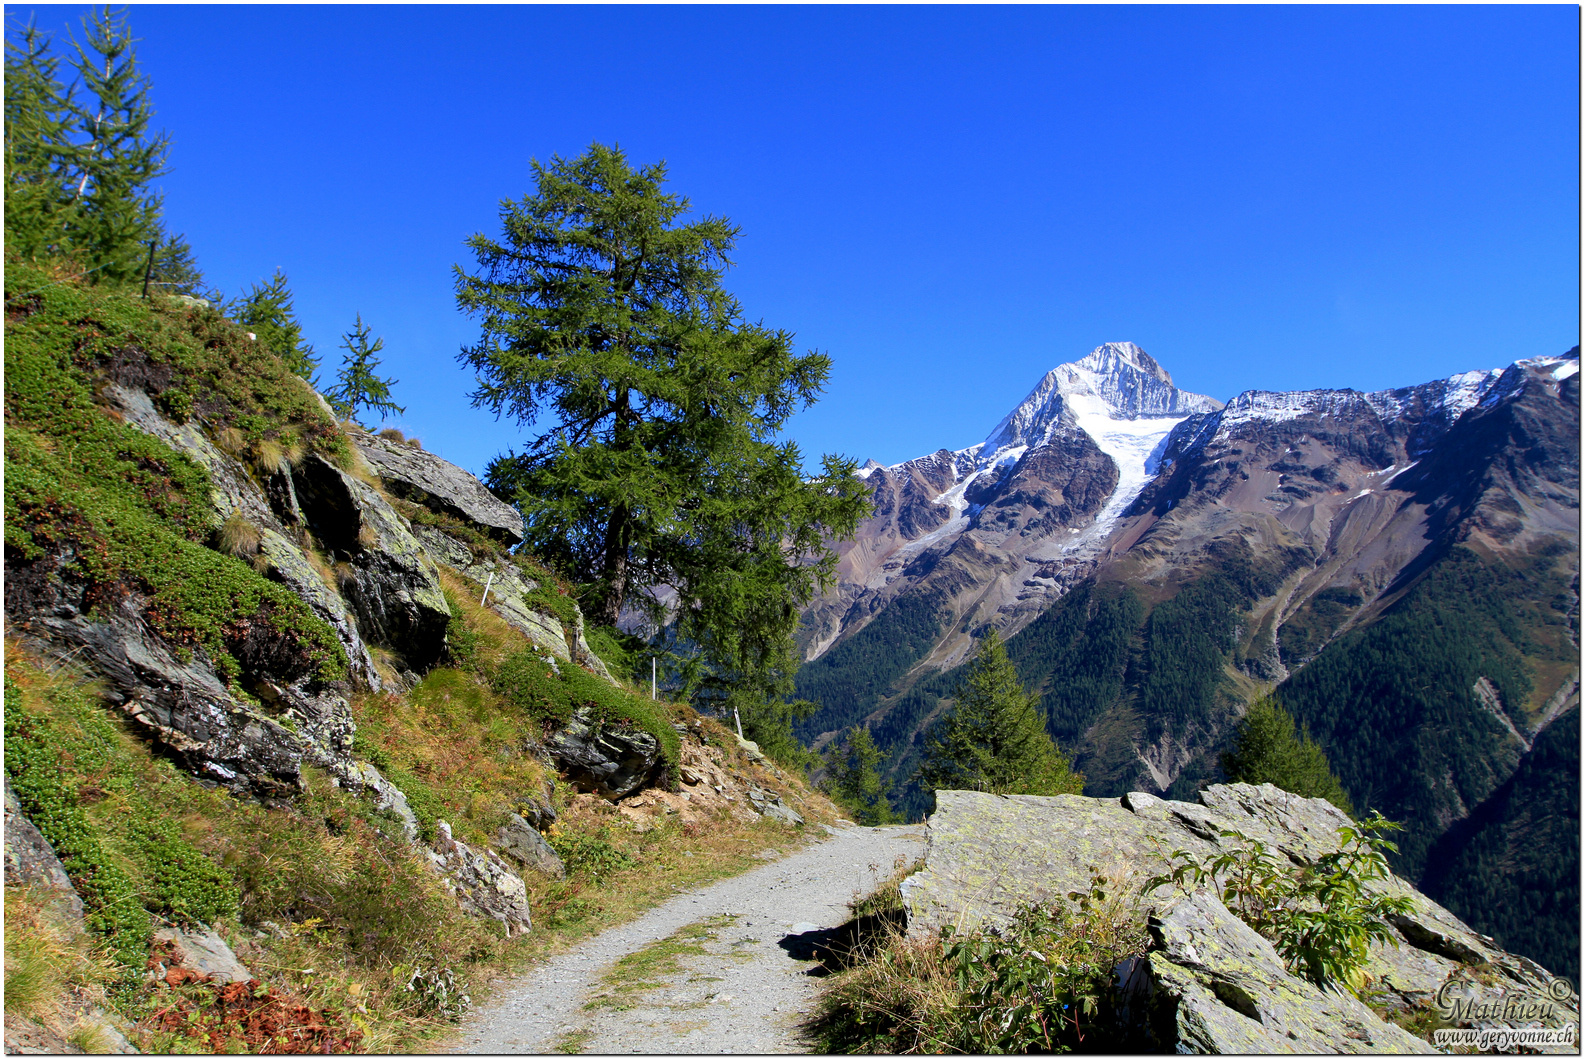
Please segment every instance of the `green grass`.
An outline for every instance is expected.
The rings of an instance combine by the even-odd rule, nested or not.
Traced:
[[[610,971],[602,977],[600,985],[604,991],[582,1006],[585,1011],[608,1009],[622,1011],[638,1006],[640,994],[663,988],[682,973],[681,959],[690,956],[709,955],[704,943],[718,940],[720,931],[733,923],[738,917],[732,914],[719,914],[682,927],[671,934],[619,959]]]

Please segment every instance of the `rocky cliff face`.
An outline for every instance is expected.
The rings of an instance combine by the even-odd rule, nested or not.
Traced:
[[[1117,799],[985,795],[960,791],[940,791],[922,869],[901,884],[910,932],[933,932],[946,925],[962,931],[1006,921],[1018,904],[1055,901],[1090,890],[1096,870],[1122,895],[1137,895],[1137,914],[1149,920],[1150,951],[1116,969],[1117,1010],[1126,1023],[1116,1034],[1141,1049],[1199,1053],[1434,1052],[1430,1042],[1403,1027],[1426,1029],[1431,1012],[1451,1014],[1436,1021],[1440,1027],[1492,1026],[1502,1021],[1486,1013],[1521,1007],[1548,1027],[1578,1026],[1578,1000],[1568,984],[1531,960],[1508,953],[1398,877],[1369,884],[1380,892],[1411,897],[1413,909],[1392,919],[1387,942],[1372,942],[1360,992],[1318,985],[1293,973],[1271,943],[1229,912],[1216,886],[1143,889],[1179,849],[1206,860],[1257,839],[1293,872],[1340,848],[1338,829],[1352,822],[1325,801],[1299,798],[1270,786],[1210,786],[1193,802],[1165,801],[1138,791]]]

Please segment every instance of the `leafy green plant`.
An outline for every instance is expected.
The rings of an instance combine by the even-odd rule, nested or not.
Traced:
[[[1264,843],[1232,829],[1221,829],[1221,836],[1239,843],[1206,860],[1184,850],[1173,851],[1173,869],[1146,882],[1145,892],[1169,884],[1185,890],[1208,884],[1214,886],[1228,909],[1271,942],[1292,968],[1317,984],[1340,983],[1355,991],[1364,984],[1363,969],[1371,941],[1396,944],[1388,918],[1413,911],[1414,903],[1408,895],[1384,893],[1381,887],[1392,875],[1385,855],[1397,849],[1385,832],[1401,828],[1377,812],[1368,820],[1338,829],[1341,847],[1297,872]]]
[[[1114,1019],[1110,1007],[1112,974],[1120,961],[1143,954],[1148,940],[1135,891],[1091,868],[1091,887],[1052,901],[1022,905],[1000,926],[959,933],[947,928],[935,937],[913,937],[893,932],[887,943],[854,967],[831,977],[810,1027],[824,1050],[835,1052],[1021,1053],[1066,1051],[1107,1046]]]
[[[561,859],[568,873],[586,875],[598,880],[636,865],[637,861],[602,837],[563,829],[560,825],[553,825],[545,835],[547,841]]]

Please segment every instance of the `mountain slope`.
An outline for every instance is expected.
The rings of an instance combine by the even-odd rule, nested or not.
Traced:
[[[823,708],[806,722],[810,738],[865,721],[890,759],[905,810],[924,811],[928,797],[907,785],[929,723],[950,705],[954,672],[981,629],[995,623],[1027,684],[1041,693],[1050,729],[1088,779],[1087,794],[1113,797],[1134,788],[1183,798],[1217,775],[1216,762],[1248,700],[1272,687],[1324,745],[1360,811],[1377,807],[1406,823],[1400,867],[1416,879],[1462,853],[1438,846],[1447,830],[1501,793],[1551,722],[1577,705],[1578,489],[1578,352],[1389,391],[1244,392],[1222,408],[1206,398],[1138,407],[1171,414],[1132,420],[1110,405],[1111,419],[1157,441],[1131,464],[1085,413],[1084,400],[1116,400],[1139,375],[1168,378],[1104,347],[1078,365],[1109,364],[1117,380],[1082,378],[1095,368],[1058,369],[980,445],[869,473],[889,494],[854,550],[871,563],[867,581],[850,580],[810,612],[810,653],[798,685]],[[1057,506],[1018,486],[1033,467],[1070,502],[1049,527],[1042,522]],[[1480,910],[1448,891],[1456,911],[1482,923]],[[1016,453],[1005,473],[981,453]],[[960,513],[942,512],[954,488],[967,504]],[[1077,377],[1086,394],[1062,390]]]

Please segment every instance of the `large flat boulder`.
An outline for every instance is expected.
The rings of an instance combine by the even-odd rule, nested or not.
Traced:
[[[1425,1050],[1428,1042],[1408,1035],[1376,1014],[1424,1012],[1439,1000],[1459,1000],[1466,1015],[1450,1025],[1477,1025],[1477,1014],[1518,1005],[1539,1006],[1556,1025],[1578,1021],[1578,1000],[1566,984],[1529,959],[1505,951],[1398,877],[1369,884],[1383,891],[1412,897],[1414,909],[1391,920],[1392,944],[1373,944],[1360,997],[1319,988],[1288,971],[1270,943],[1227,912],[1213,891],[1184,895],[1162,888],[1144,895],[1143,882],[1166,871],[1174,851],[1183,850],[1204,860],[1242,844],[1226,830],[1259,840],[1298,869],[1339,848],[1348,817],[1324,800],[1298,797],[1267,784],[1209,786],[1196,803],[1176,802],[1137,792],[1115,799],[989,795],[964,791],[938,791],[936,811],[929,821],[925,868],[901,884],[910,932],[996,927],[1007,922],[1020,903],[1064,900],[1067,893],[1090,889],[1093,868],[1139,896],[1141,912],[1149,911],[1152,945],[1145,959],[1118,972],[1135,1011],[1141,1004],[1156,1014],[1138,1024],[1151,1027],[1150,1046],[1191,1052],[1384,1051]]]
[[[347,425],[345,431],[366,463],[377,474],[391,494],[470,523],[511,548],[524,539],[524,521],[516,510],[493,495],[476,477],[459,467],[424,450]]]

